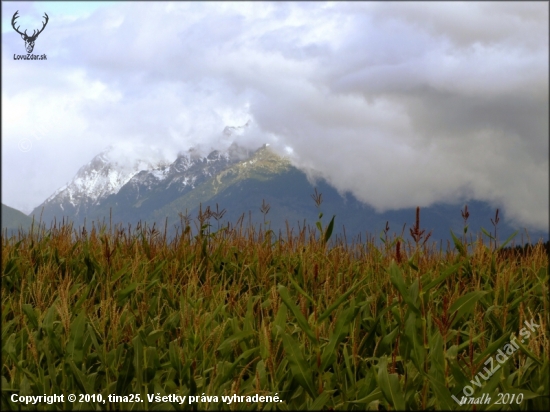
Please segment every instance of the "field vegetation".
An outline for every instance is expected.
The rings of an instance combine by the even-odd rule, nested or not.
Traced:
[[[436,244],[422,228],[418,208],[414,227],[396,234],[388,226],[382,234],[361,239],[331,238],[336,219],[327,220],[320,212],[317,224],[276,234],[269,229],[269,204],[261,205],[266,220],[260,226],[246,226],[244,217],[234,224],[218,224],[225,211],[206,208],[194,220],[182,215],[180,232],[168,242],[165,231],[152,226],[124,227],[103,222],[86,231],[65,222],[49,226],[34,223],[31,231],[10,237],[2,235],[2,395],[1,410],[146,410],[366,410],[483,410],[488,409],[549,410],[549,336],[548,254],[541,242],[518,252],[498,243],[498,212],[492,220],[493,228],[473,236],[467,229],[468,209],[463,210],[464,232],[453,236],[454,244]],[[109,402],[68,402],[69,394],[139,396],[141,403]],[[13,396],[66,394],[63,403],[27,405],[11,401]],[[487,361],[513,339],[518,349],[491,374]],[[277,395],[281,402],[223,402],[222,396]],[[458,405],[468,385],[474,389],[473,399],[489,394],[491,405]],[[197,396],[195,403],[154,402],[147,395]],[[522,343],[520,333],[526,321],[538,325]],[[500,394],[516,395],[512,404],[496,404]],[[316,193],[314,199],[321,208],[322,196]]]

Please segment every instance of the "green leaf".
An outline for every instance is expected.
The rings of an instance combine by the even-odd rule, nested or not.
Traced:
[[[218,387],[224,383],[230,381],[234,375],[234,371],[240,363],[241,361],[246,360],[260,349],[257,347],[255,347],[245,351],[225,370],[223,374],[221,373],[217,376],[216,381],[212,387]],[[190,374],[190,375],[192,379],[192,374]],[[193,380],[192,383],[193,385]]]
[[[282,285],[278,285],[277,289],[282,299],[286,306],[290,309],[297,321],[300,328],[304,331],[311,341],[313,343],[318,344],[317,339],[315,335],[311,329],[306,319],[300,310],[292,301],[286,287]]]
[[[48,337],[50,346],[56,351],[58,355],[63,355],[64,352],[61,347],[60,342],[60,338],[55,334],[54,329],[54,323],[56,319],[57,312],[55,306],[55,302],[47,311],[43,323],[43,327]]]
[[[8,276],[12,273],[11,272],[17,270],[16,259],[10,257],[6,264],[6,266],[4,270],[4,276]],[[17,246],[15,246],[15,250],[17,250]]]
[[[417,302],[419,294],[419,288],[420,290],[419,284],[419,280],[418,278],[413,281],[408,289],[408,294],[412,302]]]
[[[535,354],[534,354],[520,341],[516,339],[516,340],[513,341],[518,345],[519,345],[521,351],[522,351],[530,358],[537,363],[542,366],[543,364],[543,362],[539,359],[537,358]]]
[[[414,264],[413,258],[414,260],[414,254],[407,262],[410,267],[414,270],[418,272],[419,270],[418,266]]]
[[[431,386],[436,398],[439,403],[440,409],[445,410],[450,410],[454,409],[455,405],[450,392],[445,385],[445,363],[443,347],[444,348],[443,339],[439,331],[437,329],[430,339],[430,352],[429,354],[431,367],[428,373]]]
[[[382,399],[384,396],[382,392],[379,388],[377,388],[369,395],[365,397],[355,401],[351,401],[347,403],[356,404],[368,404],[374,401]]]
[[[459,393],[462,393],[462,388],[471,384],[467,377],[464,374],[459,366],[458,365],[458,361],[454,360],[453,361],[449,361],[449,366],[453,377],[456,382],[455,389],[459,388]]]
[[[385,335],[381,340],[378,346],[379,350],[376,352],[381,354],[388,353],[385,351],[391,350],[391,346],[394,342],[396,338],[398,332],[400,328],[400,325],[397,325],[390,333]]]
[[[480,379],[479,375],[475,375],[474,379],[470,380],[470,384],[474,389],[476,391],[480,390],[478,397],[484,392],[489,394],[493,393],[496,389],[498,387],[503,383],[505,384],[505,379],[502,378],[503,372],[503,368],[500,368],[492,375],[484,385],[484,378]],[[480,389],[477,385],[478,381],[482,386]],[[472,395],[476,397],[476,394]]]
[[[449,390],[445,385],[443,380],[436,378],[432,376],[428,376],[429,381],[434,394],[436,398],[439,403],[441,410],[452,410],[456,408],[456,402],[452,400],[451,394]]]
[[[298,344],[291,336],[286,333],[282,335],[283,339],[284,348],[289,360],[293,376],[296,380],[309,394],[313,398],[315,398],[315,392],[312,375],[312,370],[305,360]]]
[[[272,324],[272,332],[276,337],[277,335],[277,328],[280,328],[281,331],[284,331],[287,324],[287,317],[288,315],[287,306],[283,305],[280,305],[277,314],[273,323]]]
[[[420,315],[421,313],[415,302],[413,301],[405,284],[401,271],[393,260],[390,266],[390,280],[393,285],[397,288],[401,295],[402,295],[403,299],[414,312]]]
[[[222,351],[227,348],[231,348],[233,344],[254,335],[256,332],[253,330],[247,330],[249,331],[245,331],[234,334],[222,342],[218,348],[218,351]]]
[[[323,371],[333,363],[337,352],[337,346],[344,338],[348,333],[350,325],[355,317],[359,312],[359,308],[350,307],[338,317],[334,331],[331,336],[328,345],[323,350],[321,358],[321,371]]]
[[[70,359],[67,361],[70,367],[71,372],[72,372],[78,387],[85,394],[94,394],[94,383],[95,379],[92,380],[90,376],[86,376],[83,372],[78,369],[73,361]]]
[[[267,384],[267,373],[265,363],[262,359],[257,364],[256,368],[257,374],[258,379],[260,387],[265,387]]]
[[[134,351],[133,347],[126,344],[123,345],[126,347],[126,352],[123,364],[119,370],[118,378],[116,384],[116,388],[115,393],[118,395],[124,395],[128,394],[131,386],[131,382],[135,375],[135,371],[133,361],[134,355]]]
[[[177,344],[177,340],[176,340],[169,342],[169,355],[170,363],[172,367],[176,372],[177,373],[176,377],[181,377],[183,366],[181,359],[179,355],[178,350],[179,346]]]
[[[394,409],[401,410],[405,410],[406,408],[405,400],[403,396],[403,391],[399,383],[399,379],[397,374],[389,374],[387,371],[387,357],[385,356],[380,358],[378,366],[378,384],[386,400]]]
[[[56,368],[56,362],[57,356],[52,352],[48,350],[43,351],[45,352],[47,363],[48,372],[50,376],[57,376],[58,374]],[[58,394],[61,390],[61,389],[57,381],[57,379],[51,379],[50,381],[52,385],[51,389],[54,394],[57,390]],[[41,379],[42,382],[45,379]]]
[[[405,323],[405,336],[408,340],[411,346],[411,358],[419,373],[424,374],[425,349],[423,343],[419,342],[419,337],[423,331],[417,330],[416,323],[416,316],[413,312],[409,312],[409,315]]]
[[[324,243],[326,244],[330,238],[332,234],[334,225],[335,214],[331,220],[326,230],[324,237]]]
[[[156,284],[160,282],[160,279],[158,278],[153,280],[146,286],[145,290],[148,291],[152,289]]]
[[[119,270],[115,273],[113,275],[111,278],[111,286],[113,286],[116,281],[121,278],[124,274],[128,273],[130,266],[130,264],[128,263],[124,265],[124,267]]]
[[[479,355],[474,357],[474,362],[477,363],[481,360],[484,360],[489,356],[493,355],[509,338],[510,337],[506,335],[502,335],[499,339],[495,341],[488,345],[486,349],[480,354]],[[478,369],[483,370],[483,365],[480,365]]]
[[[315,303],[312,297],[304,291],[290,273],[287,274],[289,280],[301,294],[313,304],[315,304]]]
[[[490,324],[497,329],[500,334],[504,333],[500,320],[496,318],[493,312],[496,308],[500,308],[500,306],[493,305],[489,305],[484,299],[478,301],[483,307],[485,313],[484,317],[484,321],[490,320],[492,322],[488,324]],[[529,295],[529,291],[527,291],[523,294],[525,295],[521,300],[525,299],[525,297]],[[509,312],[513,307],[513,302],[509,307]]]
[[[246,331],[252,331],[255,329],[255,325],[254,306],[259,299],[259,295],[248,300],[247,306],[247,310],[245,316],[243,320],[243,329]],[[211,320],[214,317],[210,317]]]
[[[469,339],[468,339],[464,341],[464,342],[457,346],[458,345],[453,345],[449,348],[448,352],[452,350],[456,350],[453,348],[456,348],[458,354],[459,353],[468,348],[470,344]],[[486,333],[486,331],[484,331],[472,338],[472,343],[477,343]]]
[[[88,323],[87,326],[88,336],[90,336],[90,338],[97,354],[101,362],[101,363],[105,363],[105,360],[103,354],[103,347],[101,346],[100,345],[96,335],[96,333],[91,323]]]
[[[323,312],[317,320],[317,325],[320,325],[323,320],[329,317],[332,312],[343,302],[347,299],[347,297],[367,278],[364,278],[360,280],[347,291],[342,295],[328,308]]]
[[[308,410],[315,411],[323,410],[324,407],[331,398],[332,394],[336,391],[334,390],[325,390],[322,394],[318,396],[315,400],[308,408]]]
[[[455,246],[461,255],[466,256],[466,251],[460,240],[455,236],[452,230],[451,231],[451,235]]]
[[[38,327],[38,319],[36,314],[31,304],[23,304],[22,307],[23,312],[25,313],[28,319],[33,327],[36,328]]]
[[[444,271],[439,277],[433,280],[427,284],[423,286],[423,293],[427,293],[430,289],[438,285],[443,282],[446,278],[453,274],[457,272],[458,269],[462,266],[462,262],[460,262],[456,264],[451,266]]]
[[[74,361],[77,366],[81,365],[83,361],[83,347],[84,335],[86,323],[86,315],[83,309],[77,317],[71,324],[70,329],[70,335],[69,342],[67,346],[67,353]]]
[[[481,230],[485,235],[489,237],[489,238],[494,240],[494,238],[488,231],[483,228],[481,228]]]
[[[452,315],[456,311],[457,313],[455,320],[454,318],[453,325],[466,313],[472,311],[474,307],[478,300],[489,292],[477,290],[468,293],[455,301],[451,306],[449,311]]]
[[[499,246],[497,250],[501,250],[502,249],[517,235],[518,231],[517,230],[512,234]]]
[[[342,352],[344,360],[345,366],[345,372],[347,373],[349,385],[356,388],[356,382],[354,370],[355,369],[352,365],[351,358],[349,354],[348,348],[348,344],[344,344]]]
[[[128,296],[136,289],[139,284],[140,283],[134,282],[127,287],[119,293],[117,299],[117,304],[122,305]]]
[[[156,342],[159,338],[163,336],[164,332],[163,330],[153,330],[147,337],[147,344],[150,346],[154,346]]]
[[[398,302],[394,302],[389,306],[380,311],[372,326],[367,334],[366,338],[363,339],[361,344],[359,348],[359,352],[362,352],[364,348],[368,346],[374,339],[376,332],[377,327],[385,313],[393,308],[397,306]]]
[[[133,364],[135,369],[136,375],[135,373],[136,379],[136,385],[140,390],[141,388],[144,374],[143,373],[145,367],[144,362],[144,354],[142,338],[138,333],[132,340],[134,352],[134,357]]]
[[[429,340],[430,348],[429,356],[430,362],[430,367],[429,374],[437,379],[443,379],[444,377],[445,362],[443,349],[444,345],[442,336],[439,330],[435,330],[435,331]]]
[[[320,221],[318,221],[317,220],[316,225],[320,233],[322,234],[323,232],[322,226]],[[319,220],[322,216],[320,213],[319,218]]]

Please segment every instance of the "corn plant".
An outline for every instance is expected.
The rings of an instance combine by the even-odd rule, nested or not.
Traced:
[[[190,230],[191,217],[182,218],[182,231],[170,240],[154,226],[139,224],[135,229],[95,222],[91,230],[76,228],[70,223],[34,226],[30,232],[10,237],[2,234],[2,410],[151,409],[200,410],[270,410],[461,409],[549,409],[548,256],[541,243],[518,255],[502,254],[506,242],[497,248],[496,225],[488,247],[481,237],[466,239],[466,208],[464,236],[453,236],[455,247],[444,250],[426,242],[429,235],[421,229],[419,208],[411,233],[414,243],[385,231],[382,245],[369,236],[365,242],[346,243],[331,237],[335,217],[325,228],[320,221],[308,231],[275,235],[264,218],[270,208],[263,204],[264,226],[243,227],[243,221],[211,229],[209,217],[221,217],[225,212],[208,208],[195,219],[198,231],[195,237]],[[11,397],[66,394],[117,395],[113,401],[41,403],[27,405],[13,401]],[[515,337],[519,347],[490,378],[484,370],[487,361]],[[458,405],[466,386],[474,387],[473,398],[485,393],[491,396],[492,405]],[[281,402],[227,402],[229,396],[276,395]],[[157,402],[149,396],[172,395],[196,398],[196,402]],[[499,393],[521,395],[521,404],[495,405]],[[524,323],[532,321],[539,325],[522,344],[519,339]],[[123,402],[138,394],[143,403]]]

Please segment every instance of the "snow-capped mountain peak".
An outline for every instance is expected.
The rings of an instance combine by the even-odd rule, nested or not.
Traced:
[[[146,170],[159,169],[167,165],[167,161],[152,150],[147,158],[136,157],[141,155],[140,151],[126,152],[124,148],[110,146],[97,155],[85,165],[80,168],[73,179],[58,190],[44,202],[43,206],[54,203],[59,205],[62,210],[75,209],[76,214],[85,213],[89,207],[97,204],[103,199],[110,195],[115,194],[135,175],[141,171]]]
[[[251,150],[226,140],[218,143],[218,151],[200,143],[173,158],[167,160],[172,155],[158,148],[127,142],[108,147],[79,169],[73,179],[54,193],[31,213],[40,214],[43,209],[45,219],[50,220],[53,216],[65,215],[72,216],[77,222],[95,214],[110,214],[105,208],[113,207],[113,213],[117,207],[125,207],[129,205],[136,210],[136,214],[148,207],[153,207],[158,202],[167,201],[173,197],[180,196],[232,164],[246,159],[252,154]],[[229,126],[224,129],[223,134],[230,137],[237,137],[243,134],[251,123],[247,123],[241,126]]]

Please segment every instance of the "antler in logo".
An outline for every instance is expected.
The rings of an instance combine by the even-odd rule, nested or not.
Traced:
[[[48,15],[45,12],[45,21],[42,28],[37,33],[34,29],[31,37],[26,34],[27,30],[23,33],[19,31],[19,25],[16,29],[15,24],[15,20],[19,17],[17,12],[13,15],[12,22],[12,26],[17,33],[19,33],[25,42],[25,46],[28,54],[33,52],[34,46],[36,40],[39,34],[43,31],[47,24],[49,19]]]

